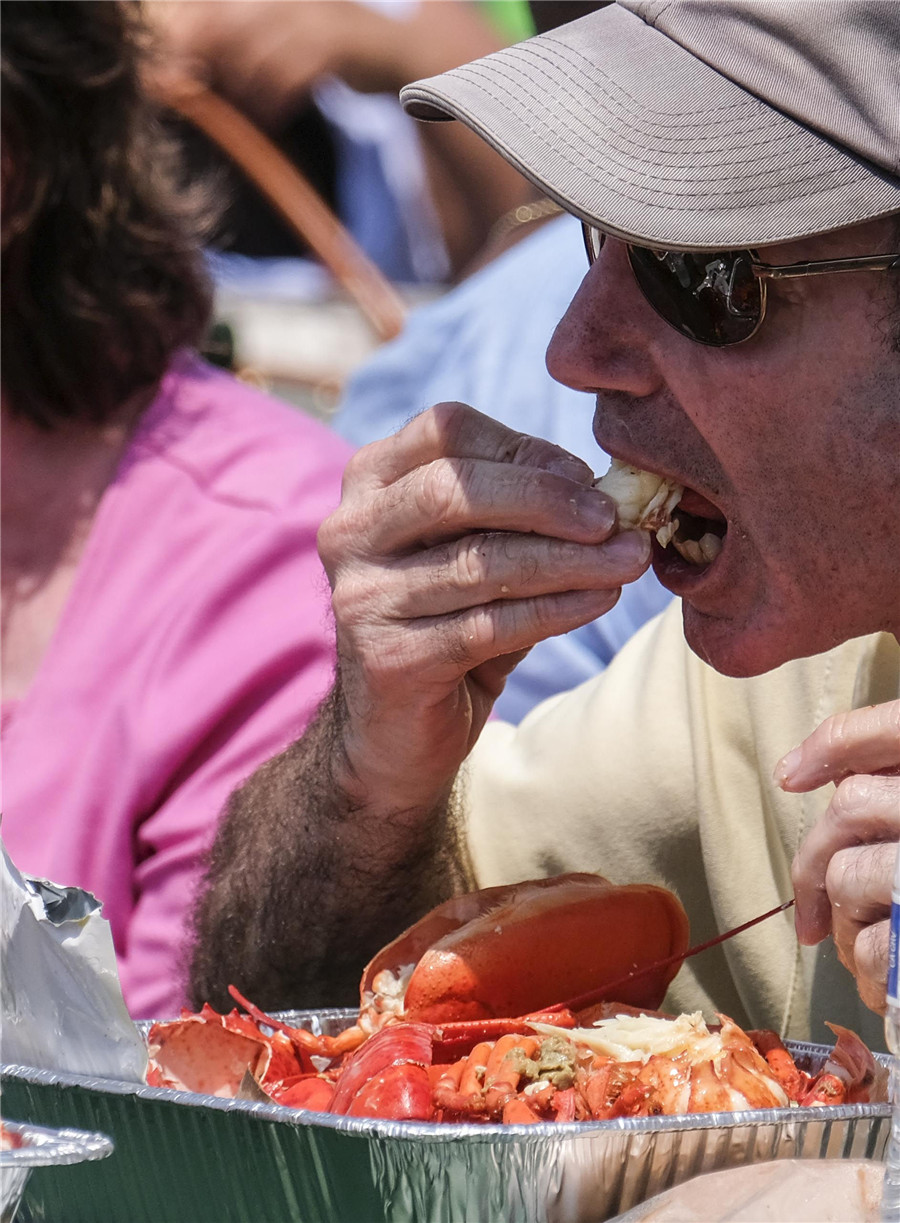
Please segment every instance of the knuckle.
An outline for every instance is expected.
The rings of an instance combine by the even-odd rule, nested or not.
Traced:
[[[460,672],[468,671],[476,664],[474,645],[476,636],[471,632],[463,636],[447,633],[444,638],[442,644],[442,659]]]
[[[852,713],[840,712],[829,716],[811,733],[806,741],[823,759],[839,758],[844,747],[852,731]]]
[[[834,854],[827,865],[825,876],[825,888],[830,901],[834,904],[849,906],[887,905],[890,901],[890,893],[896,847],[893,843],[874,843],[841,850]]]
[[[567,457],[567,453],[560,447],[544,439],[537,438],[527,434],[513,433],[509,439],[508,452],[509,461],[517,465],[541,468],[554,461],[560,461]]]
[[[854,722],[853,711],[836,713],[827,719],[821,728],[829,746],[837,748],[845,744],[852,732]]]
[[[354,452],[347,461],[343,470],[341,486],[342,499],[352,494],[356,484],[367,478],[377,459],[380,449],[385,444],[381,441],[376,441],[363,446]]]
[[[809,738],[820,750],[838,755],[867,737],[878,734],[885,729],[893,735],[900,747],[900,699],[881,704],[837,713],[825,719]]]
[[[561,476],[585,485],[591,478],[593,473],[587,463],[582,459],[549,440],[521,433],[511,433],[501,456],[513,466],[530,468],[536,478],[552,474],[554,478]]]
[[[341,506],[321,522],[317,532],[317,550],[326,571],[332,579],[334,574],[358,546],[360,540],[364,538],[364,532],[361,528],[358,515]]]
[[[457,634],[459,661],[474,661],[477,656],[478,660],[493,650],[498,639],[498,612],[490,607],[482,605],[474,609],[463,621],[465,631],[461,634]]]
[[[489,623],[489,617],[483,613],[485,609],[476,609],[464,614],[439,621],[433,626],[432,637],[435,644],[430,660],[439,667],[448,665],[455,671],[464,672],[481,661],[481,653],[486,643],[490,643],[493,637],[493,630]]]
[[[469,590],[483,586],[488,580],[491,564],[491,548],[484,536],[472,536],[459,541],[456,546],[453,566],[455,584],[462,589]]]
[[[337,543],[340,532],[333,515],[323,521],[318,530],[316,539],[319,556],[327,572],[331,575],[337,560]]]
[[[411,476],[408,487],[403,490],[397,489],[398,496],[404,501],[411,495],[417,514],[429,524],[442,524],[454,517],[462,500],[459,474],[453,464],[445,460],[436,460],[427,466],[416,470]]]
[[[541,575],[552,577],[554,568],[559,569],[559,564],[553,565],[560,560],[559,554],[548,550],[546,544],[531,537],[517,538],[511,536],[497,535],[497,546],[502,552],[507,569],[515,573],[515,580],[523,587],[529,590]],[[560,552],[566,548],[564,544]]]
[[[828,862],[825,873],[825,889],[831,903],[842,903],[858,882],[860,872],[859,851],[851,849],[843,849],[834,854]]]
[[[849,822],[865,812],[873,797],[872,777],[862,774],[853,774],[841,781],[837,786],[831,804],[833,816],[840,823]]]
[[[340,532],[332,521],[326,520],[315,534],[315,547],[318,551],[320,560],[330,582],[334,583],[335,574],[340,564],[342,552],[340,541]]]
[[[342,627],[350,623],[356,606],[356,602],[351,583],[341,576],[334,584],[331,600],[333,613],[337,624]]]
[[[420,415],[426,427],[426,436],[432,445],[438,448],[446,448],[452,445],[466,426],[477,413],[470,406],[454,401],[447,401],[436,404]]]
[[[407,513],[411,498],[417,516],[429,526],[445,527],[451,525],[465,525],[472,513],[472,499],[477,498],[478,490],[473,485],[470,467],[465,460],[453,459],[437,459],[412,473],[405,487],[396,487],[397,505],[403,504]]]
[[[858,987],[861,999],[865,1006],[876,1014],[885,1015],[887,1009],[886,990],[886,980],[879,985],[874,985],[864,980],[858,981]]]
[[[560,607],[560,599],[552,596],[548,598],[537,600],[530,609],[530,617],[539,633],[549,630],[555,626]]]
[[[797,852],[791,864],[790,872],[792,885],[794,893],[801,889],[805,889],[808,882],[808,868],[806,860],[806,847],[804,843]]]
[[[858,972],[872,982],[883,984],[887,979],[889,956],[889,922],[881,921],[864,928],[856,937],[853,948],[853,955]]]

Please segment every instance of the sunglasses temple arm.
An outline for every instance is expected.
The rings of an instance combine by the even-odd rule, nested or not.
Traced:
[[[900,270],[900,255],[893,254],[877,257],[866,257],[777,266],[758,263],[752,265],[753,274],[758,278],[775,280],[799,278],[845,271],[873,271]]]

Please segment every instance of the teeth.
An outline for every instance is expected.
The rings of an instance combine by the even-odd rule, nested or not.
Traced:
[[[714,533],[708,532],[702,536],[699,542],[699,547],[702,559],[707,563],[714,561],[719,554],[722,548],[722,541],[720,537]]]
[[[677,552],[690,563],[697,565],[708,564],[715,560],[722,548],[722,540],[716,535],[708,531],[698,540],[687,539],[685,540],[673,539],[672,543]]]
[[[699,541],[689,539],[681,541],[677,540],[673,542],[676,550],[683,558],[691,563],[698,565],[702,563],[702,557],[699,546]]]
[[[656,537],[659,543],[662,547],[666,547],[674,536],[677,528],[677,519],[669,519],[656,531]]]

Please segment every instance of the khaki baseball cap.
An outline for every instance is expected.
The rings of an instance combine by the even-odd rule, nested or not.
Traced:
[[[825,232],[900,211],[900,0],[620,0],[588,16],[440,75],[405,86],[400,97],[408,113],[425,120],[461,119],[564,209],[614,235],[648,246],[687,249],[750,248]]]

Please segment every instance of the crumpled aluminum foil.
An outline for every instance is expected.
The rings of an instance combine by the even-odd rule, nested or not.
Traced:
[[[109,922],[102,917],[100,904],[90,892],[29,877],[19,872],[0,843],[0,1061],[26,1064],[46,1069],[107,1076],[118,1080],[143,1081],[147,1065],[146,1046],[127,1011],[122,994]]]

